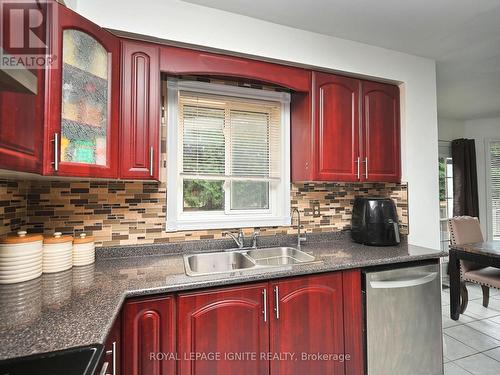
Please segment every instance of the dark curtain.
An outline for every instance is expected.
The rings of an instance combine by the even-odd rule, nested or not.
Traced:
[[[452,141],[453,177],[453,216],[466,216],[479,217],[478,193],[477,176],[477,170],[475,144],[474,140],[466,139],[458,139]]]

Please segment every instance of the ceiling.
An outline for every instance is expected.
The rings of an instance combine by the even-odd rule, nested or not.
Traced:
[[[183,0],[188,2],[244,15],[292,27],[387,48],[434,59],[437,64],[438,112],[441,117],[463,120],[479,118],[500,116],[500,0],[416,0],[410,1],[390,0],[204,0]]]

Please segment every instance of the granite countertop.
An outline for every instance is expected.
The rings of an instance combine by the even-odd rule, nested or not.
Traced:
[[[452,245],[452,248],[455,249],[473,253],[488,255],[495,257],[500,257],[500,241],[485,241],[487,242],[482,242],[460,245]]]
[[[302,245],[302,250],[310,253],[316,257],[317,262],[307,264],[237,272],[205,276],[189,277],[185,273],[182,253],[212,250],[232,246],[231,241],[199,241],[190,245],[156,245],[137,247],[98,249],[97,263],[54,274],[45,274],[36,280],[10,285],[0,285],[0,360],[5,359],[93,344],[103,344],[125,298],[130,297],[174,292],[300,275],[437,258],[448,255],[443,252],[403,243],[392,247],[369,247],[353,243],[345,234],[331,236],[309,236],[308,242]],[[273,246],[290,244],[291,236],[285,238],[272,237],[259,246]]]

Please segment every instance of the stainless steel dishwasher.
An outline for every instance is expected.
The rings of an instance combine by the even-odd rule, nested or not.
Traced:
[[[441,300],[440,271],[439,263],[427,265],[378,271],[365,271],[366,315],[367,375],[443,375],[443,358]]]

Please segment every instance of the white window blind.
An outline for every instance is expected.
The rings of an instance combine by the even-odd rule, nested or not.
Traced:
[[[236,181],[240,180],[255,181],[275,181],[280,179],[281,159],[281,103],[277,102],[257,100],[185,91],[180,91],[179,96],[179,133],[181,137],[182,161],[181,176],[193,179],[208,179]]]
[[[500,240],[500,141],[491,141],[489,145],[490,166],[490,187],[491,201],[492,235],[494,240]]]

